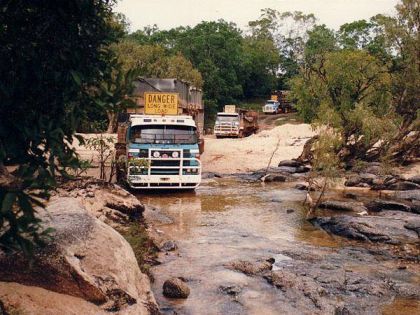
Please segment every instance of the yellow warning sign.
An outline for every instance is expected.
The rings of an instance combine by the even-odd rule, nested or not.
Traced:
[[[144,93],[145,105],[144,110],[145,114],[150,115],[178,115],[178,93],[167,93],[147,92]]]

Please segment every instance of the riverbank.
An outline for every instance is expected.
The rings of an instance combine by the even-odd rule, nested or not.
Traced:
[[[272,155],[271,166],[277,166],[280,161],[289,159],[296,158],[301,154],[305,142],[315,134],[310,125],[306,124],[293,124],[287,123],[280,126],[264,130],[258,133],[245,138],[237,139],[228,138],[222,139],[217,139],[214,137],[206,137],[205,142],[205,151],[201,158],[204,172],[213,172],[223,174],[229,174],[256,171],[267,167]]]

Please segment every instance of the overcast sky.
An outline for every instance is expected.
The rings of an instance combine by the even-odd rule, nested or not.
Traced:
[[[390,14],[395,14],[394,6],[398,3],[398,0],[119,0],[115,11],[123,13],[127,16],[131,24],[131,31],[141,29],[145,26],[157,24],[160,29],[168,29],[179,26],[194,26],[202,21],[212,21],[222,18],[230,22],[235,22],[240,28],[245,29],[248,21],[258,19],[261,9],[268,8],[276,9],[280,11],[301,11],[305,13],[314,13],[321,23],[325,23],[328,27],[337,29],[342,24],[356,20],[369,18],[379,13]]]

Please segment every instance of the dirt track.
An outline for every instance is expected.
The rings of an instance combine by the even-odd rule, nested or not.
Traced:
[[[246,138],[238,139],[231,138],[219,139],[210,136],[205,139],[205,151],[202,156],[203,168],[203,172],[215,172],[224,174],[255,171],[262,168],[267,167],[270,158],[278,142],[279,144],[278,149],[272,160],[271,165],[276,165],[279,161],[298,157],[302,151],[304,143],[315,134],[310,125],[304,124],[287,124],[271,129],[264,130],[259,133]],[[269,127],[264,125],[264,129]]]

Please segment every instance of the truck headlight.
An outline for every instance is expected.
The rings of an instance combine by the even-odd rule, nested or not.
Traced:
[[[173,153],[172,151],[172,158],[178,158],[179,156],[179,152],[178,151],[174,151]]]
[[[153,157],[158,158],[160,157],[160,152],[158,151],[154,151],[153,156]]]

